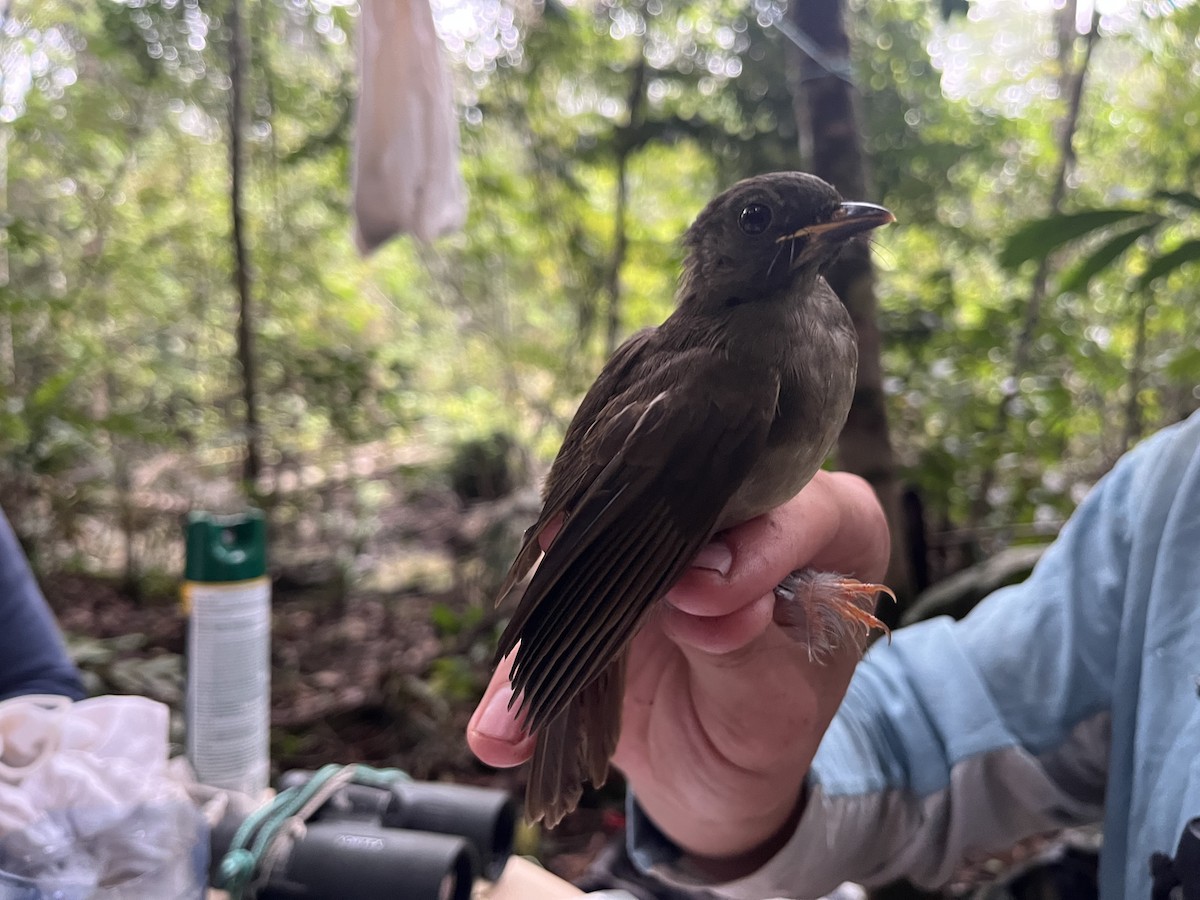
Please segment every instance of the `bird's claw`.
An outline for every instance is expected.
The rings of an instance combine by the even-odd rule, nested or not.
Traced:
[[[872,631],[881,630],[890,639],[890,629],[872,613],[877,594],[885,593],[895,601],[895,593],[884,584],[867,583],[845,576],[805,569],[791,573],[775,589],[774,621],[795,640],[807,647],[811,659],[820,660],[850,639],[863,649]]]

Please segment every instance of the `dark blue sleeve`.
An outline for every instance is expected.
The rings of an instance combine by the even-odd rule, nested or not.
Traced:
[[[79,674],[69,657],[53,616],[43,596],[20,546],[7,520],[0,510],[0,700],[27,694],[58,694],[81,700],[84,694]]]

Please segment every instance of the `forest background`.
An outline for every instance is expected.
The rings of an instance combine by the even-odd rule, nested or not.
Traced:
[[[177,699],[182,628],[173,600],[182,572],[181,518],[189,509],[266,509],[276,587],[276,761],[299,765],[350,759],[401,763],[421,775],[484,777],[461,749],[461,718],[483,683],[497,620],[489,594],[537,500],[531,492],[579,398],[616,342],[670,311],[683,230],[707,198],[739,177],[771,169],[806,168],[897,214],[845,277],[865,345],[864,391],[837,458],[881,488],[899,538],[892,576],[910,613],[937,583],[966,569],[949,601],[934,588],[934,607],[953,610],[1026,566],[1092,484],[1139,438],[1200,408],[1200,342],[1196,298],[1200,253],[1200,4],[1162,0],[817,0],[789,9],[771,0],[436,0],[434,14],[453,75],[471,214],[463,231],[428,245],[400,239],[364,261],[352,245],[349,213],[357,3],[316,0],[13,0],[0,25],[0,496],[96,689],[137,691]]]

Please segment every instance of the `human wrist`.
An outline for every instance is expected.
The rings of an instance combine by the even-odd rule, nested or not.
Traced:
[[[723,883],[749,876],[774,858],[787,843],[793,835],[803,813],[808,792],[802,787],[796,801],[779,824],[764,838],[744,849],[735,849],[730,853],[699,852],[682,847],[678,864],[681,868],[692,872],[713,883]],[[705,851],[711,844],[711,839],[704,842]],[[760,830],[763,826],[761,820],[754,823]]]

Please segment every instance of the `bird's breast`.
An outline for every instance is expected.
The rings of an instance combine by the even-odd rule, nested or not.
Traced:
[[[790,500],[811,480],[831,451],[845,422],[853,397],[857,371],[857,349],[853,331],[838,329],[824,332],[821,349],[799,346],[782,372],[777,407],[765,447],[740,487],[724,508],[718,524],[718,530],[730,527],[760,515]]]
[[[816,441],[808,442],[779,443],[768,447],[758,460],[741,487],[726,505],[718,523],[717,530],[722,530],[749,520],[781,505],[796,495],[818,471],[829,449]]]

